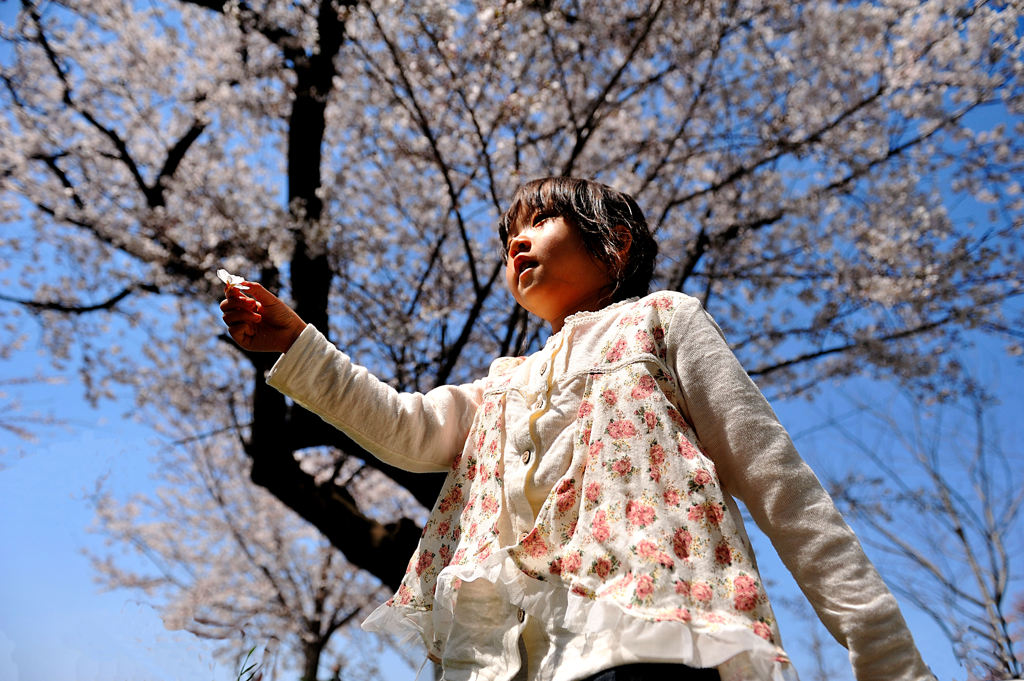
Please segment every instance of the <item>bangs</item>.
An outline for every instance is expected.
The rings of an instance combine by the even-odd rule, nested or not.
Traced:
[[[555,177],[533,180],[519,187],[513,196],[509,206],[499,222],[498,231],[503,246],[507,245],[510,234],[519,233],[525,225],[531,224],[537,215],[548,213],[569,216],[575,214],[573,196],[575,186],[579,181],[572,178]]]

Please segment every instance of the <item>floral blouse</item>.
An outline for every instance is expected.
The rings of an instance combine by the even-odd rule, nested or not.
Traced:
[[[526,640],[531,678],[541,681],[569,681],[624,662],[657,661],[718,668],[723,681],[794,679],[734,496],[740,497],[771,539],[826,624],[849,649],[858,679],[930,679],[893,599],[762,396],[728,349],[717,326],[692,297],[665,292],[574,315],[534,356],[496,359],[486,379],[462,386],[448,386],[423,394],[398,394],[356,365],[309,328],[272,371],[269,382],[339,427],[383,461],[409,469],[450,471],[397,593],[364,622],[366,629],[410,633],[421,639],[449,680],[508,680],[520,669],[520,639]]]

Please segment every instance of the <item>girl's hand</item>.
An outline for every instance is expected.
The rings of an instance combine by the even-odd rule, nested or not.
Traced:
[[[220,305],[224,321],[233,340],[245,350],[257,352],[286,352],[302,332],[306,324],[288,305],[257,283],[245,281],[247,291],[243,292],[238,285],[228,285],[225,290],[225,298]]]

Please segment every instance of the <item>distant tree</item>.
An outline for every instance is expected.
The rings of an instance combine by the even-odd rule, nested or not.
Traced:
[[[255,644],[266,652],[259,662],[262,679],[278,678],[281,670],[301,671],[301,679],[316,681],[320,669],[344,668],[348,679],[380,677],[376,656],[381,644],[352,627],[382,596],[379,582],[353,566],[314,529],[264,491],[247,482],[247,462],[223,435],[183,444],[161,460],[161,485],[153,495],[139,495],[121,504],[102,486],[92,498],[97,514],[97,531],[122,551],[93,553],[92,558],[99,580],[105,587],[143,591],[160,610],[166,626],[223,642],[214,652],[220,656],[241,661]],[[365,471],[345,471],[355,488],[371,494]],[[339,639],[349,640],[342,648]]]
[[[2,29],[6,48],[0,79],[0,217],[9,236],[0,241],[18,296],[2,313],[39,320],[49,353],[80,368],[85,390],[95,398],[127,386],[152,423],[190,421],[198,432],[233,431],[250,462],[251,479],[316,526],[350,561],[394,587],[421,529],[415,513],[379,513],[379,499],[358,500],[343,477],[315,477],[302,466],[308,452],[330,447],[341,471],[350,458],[376,467],[425,505],[431,505],[440,481],[382,467],[344,437],[266,386],[263,377],[275,357],[244,354],[216,334],[217,266],[240,273],[288,296],[300,314],[397,389],[419,390],[479,375],[491,357],[535,348],[544,332],[503,294],[493,225],[518,181],[543,174],[593,176],[637,195],[663,247],[658,284],[701,296],[754,376],[773,396],[812,392],[823,380],[866,374],[936,393],[964,384],[949,349],[981,331],[1018,345],[1024,327],[1020,307],[1024,88],[1019,4],[963,0],[852,3],[752,1],[442,2],[438,0],[22,0],[17,22]]]
[[[984,398],[976,397],[957,404],[925,406],[913,399],[895,405],[861,405],[868,420],[855,433],[840,423],[835,425],[855,448],[857,465],[832,484],[832,494],[859,527],[861,539],[883,557],[882,572],[893,589],[905,600],[929,615],[952,642],[954,653],[972,680],[992,681],[1024,677],[1024,648],[1013,632],[1014,604],[1024,598],[1024,454],[1016,441],[1012,450],[1003,450],[1000,429],[993,426]]]

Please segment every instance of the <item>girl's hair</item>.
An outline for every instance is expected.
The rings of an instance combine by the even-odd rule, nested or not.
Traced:
[[[648,293],[658,248],[640,208],[632,197],[609,186],[589,180],[569,177],[549,177],[529,181],[517,189],[508,208],[499,221],[498,230],[504,253],[507,258],[509,234],[521,231],[524,226],[531,224],[538,214],[549,213],[563,218],[577,229],[588,251],[612,273],[614,284],[611,294],[611,303]],[[620,258],[623,247],[627,247],[625,261]],[[628,242],[622,232],[621,227],[628,229]]]

